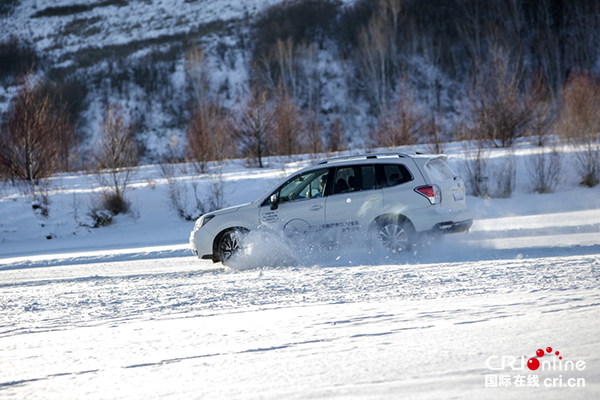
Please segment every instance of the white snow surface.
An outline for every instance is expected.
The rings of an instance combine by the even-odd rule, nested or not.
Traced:
[[[94,229],[81,226],[97,195],[96,180],[88,175],[62,175],[49,181],[49,217],[36,214],[26,187],[3,186],[0,199],[0,398],[35,399],[191,399],[295,399],[502,398],[587,399],[600,397],[600,290],[600,189],[579,187],[573,153],[563,152],[563,181],[554,194],[531,194],[525,159],[537,149],[521,142],[514,153],[518,166],[516,191],[509,199],[466,199],[476,218],[469,234],[450,235],[420,246],[413,255],[394,258],[356,244],[318,253],[294,252],[277,237],[255,236],[246,260],[233,270],[192,257],[187,242],[194,221],[182,221],[169,206],[166,183],[157,166],[140,167],[128,196],[134,213],[118,217],[112,226]],[[228,161],[222,169],[226,206],[253,200],[287,174],[312,162],[307,156],[294,159],[269,159],[267,169],[248,168],[243,160]],[[193,176],[191,167],[182,165],[177,177],[191,198],[191,180],[199,184],[202,199],[210,194],[210,176]],[[551,362],[534,372],[522,364],[549,346],[564,358],[547,353],[538,360]],[[459,172],[464,156],[459,143],[449,146],[450,165]],[[500,162],[508,153],[496,149],[491,160]]]

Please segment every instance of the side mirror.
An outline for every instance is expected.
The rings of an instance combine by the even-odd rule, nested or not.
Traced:
[[[278,208],[278,198],[277,194],[274,194],[270,197],[271,205],[270,209],[273,210],[277,210]]]

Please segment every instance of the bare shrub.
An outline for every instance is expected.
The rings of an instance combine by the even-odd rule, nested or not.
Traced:
[[[499,198],[510,198],[515,190],[516,180],[516,159],[513,152],[511,152],[501,159],[500,165],[496,165],[493,171],[494,180],[492,185],[493,189],[490,192],[490,197]]]
[[[83,224],[91,228],[95,228],[112,225],[113,221],[113,214],[109,211],[105,209],[101,208],[93,208],[89,213],[89,217],[92,219],[93,225]]]
[[[115,192],[104,192],[102,196],[102,207],[112,213],[112,215],[124,214],[130,211],[130,201],[126,200],[123,194]]]
[[[138,159],[138,152],[135,142],[130,133],[130,125],[126,125],[125,115],[120,107],[110,104],[106,109],[104,118],[100,126],[103,135],[96,148],[95,156],[97,168],[96,177],[103,189],[102,204],[103,208],[108,210],[114,215],[129,212],[129,204],[124,196],[126,189],[132,178],[134,173],[133,167],[137,165]]]
[[[484,198],[490,196],[488,170],[489,154],[489,150],[484,139],[479,136],[478,132],[465,126],[462,121],[457,127],[457,131],[458,137],[462,140],[465,157],[464,163],[460,166],[461,170],[461,175],[465,178],[467,192],[474,196]]]
[[[530,154],[526,160],[526,164],[532,186],[532,192],[541,193],[552,193],[561,182],[562,159],[561,154],[554,145],[549,152],[545,151],[545,147],[542,147],[541,151]]]
[[[191,176],[191,183],[188,184],[187,179],[177,177],[177,165],[169,163],[160,163],[160,170],[162,177],[166,179],[169,202],[170,206],[178,215],[181,218],[188,221],[194,220],[204,213],[225,207],[224,194],[225,183],[224,182],[221,163],[216,163],[210,169],[206,168],[207,172],[205,175],[207,182],[207,186],[200,185],[199,176],[195,175]]]
[[[195,207],[189,207],[188,189],[187,185],[181,182],[176,175],[176,164],[168,163],[160,163],[160,170],[162,177],[166,179],[167,183],[168,196],[170,205],[173,210],[176,211],[180,218],[189,221],[196,219],[205,212],[204,204],[199,200],[197,189],[197,182],[193,180],[192,185],[194,192],[196,202]]]
[[[82,226],[82,222],[80,219],[80,212],[83,202],[83,200],[79,197],[78,197],[76,193],[73,193],[71,200],[69,203],[70,206],[72,211],[74,222],[76,226]]]
[[[576,73],[571,76],[564,86],[562,97],[562,107],[560,111],[557,128],[559,132],[575,149],[581,177],[581,184],[590,187],[596,186],[600,181],[600,80],[589,73]]]
[[[208,211],[212,211],[218,209],[224,208],[226,205],[225,200],[225,183],[222,168],[222,164],[217,164],[208,174],[209,185],[208,192],[208,196],[205,202],[208,203]]]
[[[32,200],[31,205],[34,212],[38,217],[48,218],[50,214],[50,210],[49,207],[51,203],[50,198],[50,181],[47,179],[40,179],[36,185],[31,184],[31,194]]]

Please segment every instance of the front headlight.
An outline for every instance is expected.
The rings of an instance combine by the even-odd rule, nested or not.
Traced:
[[[203,215],[196,221],[195,226],[195,230],[197,230],[201,228],[213,218],[215,217],[215,215],[211,215],[209,214],[207,215]]]

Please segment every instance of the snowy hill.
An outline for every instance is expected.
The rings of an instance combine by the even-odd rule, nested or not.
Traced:
[[[46,79],[69,88],[74,98],[65,100],[74,102],[79,120],[78,128],[85,149],[92,148],[98,139],[98,127],[107,102],[119,104],[129,113],[139,142],[143,144],[146,160],[159,160],[174,137],[181,143],[185,143],[185,131],[189,120],[190,78],[185,59],[194,48],[201,48],[207,94],[217,96],[224,107],[234,107],[247,90],[249,81],[251,49],[249,31],[257,15],[273,4],[279,4],[282,0],[152,0],[148,1],[98,0],[77,1],[24,0],[16,2],[12,12],[0,16],[3,28],[0,32],[0,42],[15,40],[22,46],[29,46],[37,55],[37,62]],[[319,56],[320,69],[328,71],[328,79],[323,81],[324,110],[329,113],[344,99],[340,87],[345,79],[329,49],[323,49]],[[0,113],[5,112],[17,88],[8,80],[0,83]],[[339,4],[353,3],[345,0]]]

